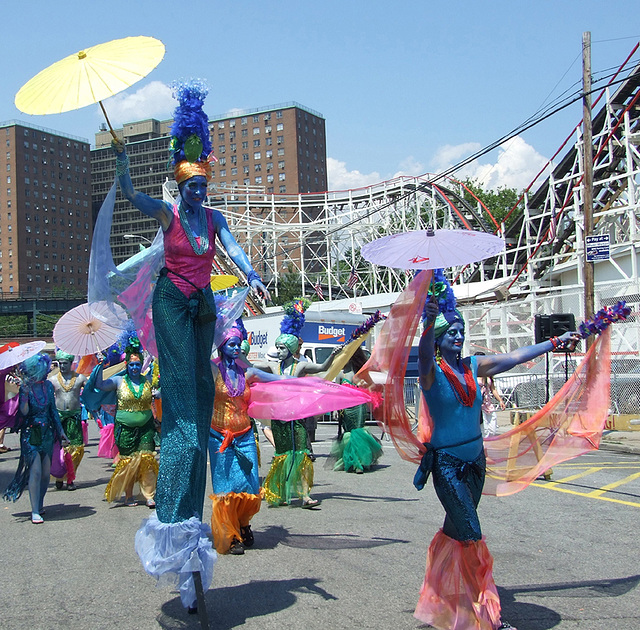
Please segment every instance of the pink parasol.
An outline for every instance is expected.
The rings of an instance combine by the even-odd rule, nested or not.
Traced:
[[[403,269],[434,269],[464,265],[495,256],[504,250],[504,243],[502,239],[492,234],[470,230],[429,230],[411,231],[387,236],[365,244],[361,250],[363,257],[372,264]]]
[[[89,304],[83,304],[70,310],[62,316],[54,328],[53,335],[56,345],[62,350],[70,354],[85,356],[107,348],[117,341],[122,331],[106,323],[111,313],[108,302],[96,302]]]
[[[0,353],[0,370],[4,370],[19,364],[25,360],[35,355],[45,347],[46,343],[45,341],[35,341],[16,346]]]

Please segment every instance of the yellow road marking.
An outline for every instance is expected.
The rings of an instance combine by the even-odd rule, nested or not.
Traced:
[[[594,490],[586,495],[584,496],[594,497],[598,497],[607,492],[632,481],[640,477],[640,472],[630,475],[625,478],[611,483],[604,486],[599,489]]]
[[[594,498],[598,500],[612,502],[633,507],[640,508],[640,503],[625,501],[604,496],[590,497],[590,493],[583,493],[561,487],[553,486],[547,484],[537,483],[530,483],[530,485],[546,489],[578,496],[586,498]]]
[[[566,477],[559,479],[555,479],[548,482],[550,484],[557,484],[566,483],[586,476],[600,471],[604,468],[602,467],[591,467],[579,473]]]

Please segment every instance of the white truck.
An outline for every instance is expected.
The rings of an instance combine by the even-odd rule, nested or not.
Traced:
[[[334,348],[341,345],[347,341],[354,330],[366,320],[366,316],[354,314],[343,311],[318,312],[311,309],[305,313],[305,323],[300,335],[303,340],[302,352],[311,361],[320,363],[324,362]],[[276,338],[281,334],[280,325],[285,312],[281,308],[264,314],[242,319],[248,332],[251,347],[248,357],[250,361],[267,361],[267,353],[270,348],[274,347]]]

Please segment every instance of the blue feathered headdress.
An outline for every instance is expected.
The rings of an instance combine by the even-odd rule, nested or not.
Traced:
[[[212,148],[209,135],[208,118],[203,109],[204,100],[208,94],[208,89],[203,81],[195,78],[185,82],[176,82],[171,85],[174,97],[179,103],[174,112],[174,122],[171,128],[172,138],[170,148],[173,166],[184,160],[191,162],[206,161],[212,152]]]

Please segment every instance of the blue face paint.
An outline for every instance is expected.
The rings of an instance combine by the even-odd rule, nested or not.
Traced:
[[[461,322],[455,321],[440,338],[438,344],[442,354],[460,354],[464,343],[465,335],[464,325]]]
[[[205,177],[198,175],[190,178],[180,185],[180,192],[183,200],[186,205],[192,208],[202,205],[206,199],[207,195],[207,181]]]
[[[131,360],[127,365],[127,371],[130,377],[136,377],[140,375],[142,366],[142,362],[135,360]]]
[[[241,340],[237,337],[231,337],[224,343],[221,349],[223,356],[228,359],[234,360],[238,357],[240,353],[241,347],[240,348]]]

